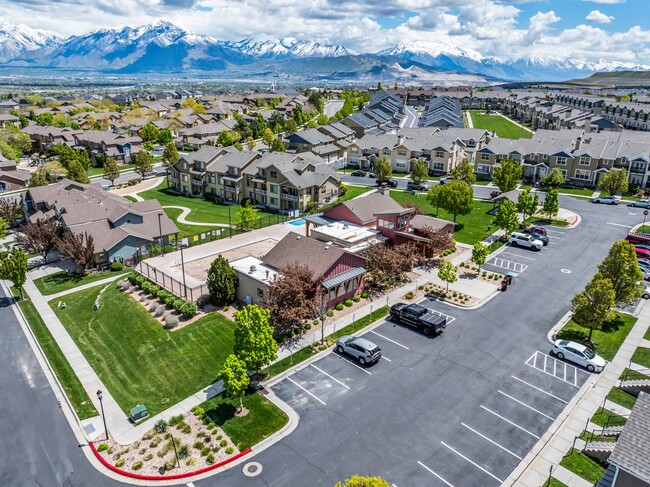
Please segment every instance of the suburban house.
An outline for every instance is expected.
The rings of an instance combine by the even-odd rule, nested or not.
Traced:
[[[92,186],[64,179],[54,184],[30,188],[26,192],[24,200],[24,210],[26,219],[31,223],[41,219],[59,221],[64,230],[76,233],[87,233],[93,237],[95,250],[95,264],[118,261],[129,264],[140,254],[147,251],[153,244],[160,246],[169,244],[169,236],[178,234],[178,229],[174,223],[166,214],[157,200],[131,202],[117,195],[105,192]]]
[[[224,119],[216,122],[196,125],[188,128],[178,130],[178,138],[175,142],[178,147],[190,147],[197,150],[206,145],[216,145],[219,133],[223,131],[231,131],[238,122],[235,120]]]
[[[94,158],[98,153],[114,159],[119,163],[129,163],[131,159],[131,155],[142,150],[143,140],[138,136],[131,137],[111,132],[93,131],[79,133],[75,135],[75,148],[78,149],[84,148],[88,153],[90,158]]]
[[[297,153],[311,152],[328,163],[334,162],[345,158],[345,149],[337,143],[335,138],[328,134],[318,129],[308,129],[287,136],[286,138],[288,151],[294,151]]]
[[[21,189],[28,185],[31,173],[29,171],[17,168],[16,162],[5,158],[0,153],[0,192],[14,191],[15,190]]]
[[[9,113],[0,113],[0,127],[4,128],[9,126],[16,125],[16,127],[19,123],[19,118]]]
[[[77,130],[69,128],[63,128],[46,126],[42,126],[32,123],[20,131],[27,134],[32,142],[33,149],[39,152],[45,152],[50,148],[60,143],[68,145],[72,147],[76,144],[75,137],[84,133],[82,130]]]

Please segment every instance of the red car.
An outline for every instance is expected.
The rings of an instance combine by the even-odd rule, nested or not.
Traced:
[[[529,229],[528,230],[547,236],[547,231],[544,227],[540,226],[531,226],[527,228]]]
[[[491,198],[495,198],[501,194],[501,191],[499,191],[495,190],[490,193]]]
[[[635,250],[637,258],[650,259],[650,251],[648,250],[636,247],[635,246]]]

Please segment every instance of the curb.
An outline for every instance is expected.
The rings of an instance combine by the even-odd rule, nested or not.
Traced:
[[[569,309],[562,317],[547,333],[547,338],[552,345],[555,341],[554,338],[557,332],[562,329],[571,318],[573,316],[573,312]]]
[[[116,473],[123,476],[139,480],[160,481],[182,479],[202,474],[216,469],[241,458],[251,452],[252,450],[249,448],[230,458],[221,462],[215,464],[196,471],[180,474],[165,476],[142,475],[122,470],[108,463],[100,454],[93,443],[89,441],[88,443],[96,458],[101,462],[103,466]]]

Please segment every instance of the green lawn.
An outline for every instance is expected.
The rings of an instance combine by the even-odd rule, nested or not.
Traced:
[[[78,275],[69,273],[65,271],[61,271],[41,278],[35,279],[34,283],[39,290],[44,295],[49,295],[54,294],[87,284],[111,277],[117,278],[123,273],[109,271],[95,272],[82,277]]]
[[[643,225],[636,229],[636,232],[643,233],[648,232],[646,233],[650,233],[650,225]]]
[[[489,185],[491,182],[491,180],[477,180],[474,184],[474,185],[485,186]]]
[[[122,196],[129,201],[133,202],[137,202],[138,201],[135,197],[128,195]]]
[[[650,348],[638,347],[633,355],[631,360],[635,363],[647,368],[650,369]]]
[[[572,448],[563,458],[560,464],[562,466],[592,483],[597,482],[602,476],[605,470],[605,469],[601,464],[579,451]]]
[[[471,110],[470,115],[474,128],[479,128],[491,131],[496,131],[498,137],[514,139],[523,138],[531,138],[531,132],[521,128],[503,117],[495,113],[489,115],[477,110]]]
[[[190,208],[191,212],[187,217],[187,220],[199,223],[223,223],[227,224],[229,221],[229,205],[214,203],[202,198],[193,198],[166,191],[166,183],[163,179],[157,187],[138,193],[139,196],[146,200],[155,199],[159,201],[162,206],[180,206]],[[239,205],[230,205],[231,223],[235,224],[239,223]],[[259,211],[257,216],[261,217],[275,214],[271,212]]]
[[[313,346],[308,346],[293,353],[293,356],[287,357],[274,363],[261,372],[268,377],[267,379],[277,375],[298,364],[306,360],[318,352]],[[330,346],[339,338],[344,335],[352,334],[364,328],[375,321],[387,315],[389,311],[388,306],[384,306],[372,312],[372,315],[368,315],[357,320],[326,338],[327,345]]]
[[[179,237],[183,237],[194,234],[210,231],[218,227],[198,225],[192,225],[181,223],[177,221],[178,216],[184,211],[179,209],[173,208],[165,208],[164,210],[167,215],[173,220],[179,230]],[[224,227],[225,230],[229,230],[228,229]]]
[[[645,374],[641,372],[634,370],[626,368],[624,370],[619,378],[621,380],[641,380],[650,379],[650,374]]]
[[[81,420],[97,416],[97,412],[86,392],[54,338],[31,302],[27,299],[18,302],[18,304],[26,318],[29,325],[37,339],[41,347],[73,407],[77,415]]]
[[[591,433],[585,430],[580,436],[580,439],[586,442],[615,442],[617,437],[613,436],[604,436]]]
[[[243,404],[249,411],[245,417],[235,416],[235,412],[239,405],[239,400],[226,397],[221,394],[201,404],[207,416],[218,425],[222,427],[224,431],[241,451],[258,443],[282,428],[287,423],[288,419],[284,412],[271,403],[258,392],[254,392],[246,395],[243,400]]]
[[[493,216],[486,213],[494,207],[493,203],[489,202],[474,200],[475,206],[472,212],[468,215],[457,217],[457,223],[463,224],[463,228],[456,231],[454,237],[457,241],[471,245],[484,239],[498,228],[494,227],[488,231],[488,226],[493,218]],[[414,195],[409,192],[390,191],[391,197],[403,206],[410,200],[418,204],[431,216],[436,216],[436,208],[432,206],[426,198],[426,194]],[[453,216],[440,208],[437,217],[446,220],[453,221]]]
[[[621,345],[636,322],[636,318],[622,313],[618,313],[616,318],[611,322],[605,324],[601,330],[594,330],[592,337],[595,345],[591,346],[596,352],[604,358],[609,361],[613,359]],[[580,326],[572,318],[560,331],[557,335],[557,339],[566,339],[581,342],[588,337],[589,329]]]
[[[650,328],[648,328],[648,331],[647,329],[645,336],[644,334],[644,339],[649,340],[650,340]]]
[[[594,191],[593,189],[567,188],[559,188],[558,190],[560,194],[565,194],[578,195],[587,196],[591,197]]]
[[[550,481],[545,482],[541,487],[568,487],[567,485],[553,477],[552,478],[551,476]]]
[[[619,405],[631,410],[635,403],[637,398],[635,396],[615,387],[613,387],[607,395],[607,399]]]
[[[361,195],[371,191],[373,189],[366,186],[347,186],[346,184],[347,190],[345,195],[337,199],[330,203],[319,208],[318,211],[321,212],[326,210],[339,204],[357,197]]]
[[[233,323],[217,313],[213,313],[178,331],[167,331],[137,302],[111,285],[103,294],[99,311],[93,311],[93,303],[101,287],[96,287],[68,295],[65,310],[58,309],[52,302],[52,307],[93,368],[125,413],[137,404],[145,404],[152,416],[171,406],[213,382],[216,374],[232,350],[234,340]]]
[[[610,426],[621,426],[625,424],[627,420],[626,418],[616,414],[609,410],[604,408],[600,407],[596,412],[592,418],[591,422],[602,427],[608,424]]]
[[[103,175],[103,167],[89,167],[88,172],[88,176],[91,177],[99,175]],[[130,164],[128,165],[119,165],[120,172],[123,172],[134,168],[135,166],[134,164]]]

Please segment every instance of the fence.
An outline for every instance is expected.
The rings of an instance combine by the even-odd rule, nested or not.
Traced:
[[[201,296],[208,293],[207,287],[204,283],[198,286],[191,287],[176,279],[168,275],[164,272],[150,265],[144,260],[137,265],[136,270],[153,282],[163,288],[184,299],[195,301]]]

